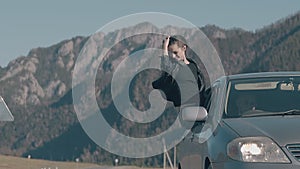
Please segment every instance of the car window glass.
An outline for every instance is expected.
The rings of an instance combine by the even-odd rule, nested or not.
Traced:
[[[283,112],[296,109],[296,111],[300,109],[300,89],[299,85],[300,81],[300,77],[294,77],[290,78],[284,77],[278,77],[274,78],[259,78],[242,80],[238,80],[232,81],[230,86],[228,90],[229,92],[226,103],[226,110],[227,117],[240,117],[246,114],[252,113],[265,112]]]

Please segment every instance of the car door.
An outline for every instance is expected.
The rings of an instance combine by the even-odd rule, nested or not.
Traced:
[[[185,137],[179,145],[178,148],[179,154],[178,158],[180,163],[178,168],[185,169],[200,169],[204,168],[208,165],[205,163],[207,158],[209,158],[208,148],[208,144],[207,140],[209,139],[212,134],[212,130],[216,128],[221,117],[223,108],[222,107],[223,104],[221,104],[225,94],[225,85],[220,81],[216,81],[212,87],[212,92],[209,105],[209,116],[207,121],[200,122],[196,122],[190,133]]]

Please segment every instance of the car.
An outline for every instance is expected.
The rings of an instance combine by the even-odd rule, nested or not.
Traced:
[[[209,105],[206,107],[188,107],[182,108],[181,115],[182,121],[188,123],[193,123],[193,126],[177,147],[178,157],[178,169],[255,169],[280,169],[284,168],[293,169],[300,169],[300,72],[261,72],[259,73],[252,73],[232,75],[222,77],[216,80],[211,87],[211,96]]]

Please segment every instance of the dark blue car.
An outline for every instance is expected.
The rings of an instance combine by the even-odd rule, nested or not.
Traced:
[[[267,73],[260,73],[233,75],[220,78],[212,85],[210,105],[206,108],[185,107],[182,112],[182,119],[186,122],[197,120],[196,121],[191,131],[178,146],[179,156],[179,161],[178,168],[183,169],[288,169],[300,169],[300,72],[269,72]]]

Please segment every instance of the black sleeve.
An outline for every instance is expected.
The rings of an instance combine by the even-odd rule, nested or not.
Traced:
[[[161,56],[161,70],[162,72],[160,77],[152,83],[152,87],[155,89],[157,89],[161,90],[164,94],[166,100],[174,102],[175,104],[179,104],[181,103],[177,103],[180,97],[177,84],[172,76],[173,75],[171,75],[178,65],[177,61],[173,59],[168,56]]]
[[[161,76],[156,80],[152,83],[153,88],[156,89],[160,89],[169,87],[172,84],[173,80],[172,76],[168,73],[167,72],[173,73],[172,72],[176,66],[174,62],[167,56],[160,56],[161,60]]]
[[[191,62],[189,66],[189,67],[195,78],[196,80],[198,77],[198,68],[196,64],[192,62]]]
[[[172,76],[165,72],[163,72],[161,77],[154,81],[152,83],[153,88],[156,89],[160,90],[164,93],[163,95],[164,99],[169,100],[167,101],[172,101],[176,107],[177,106],[180,105],[180,93],[179,93],[177,84],[172,77]]]

